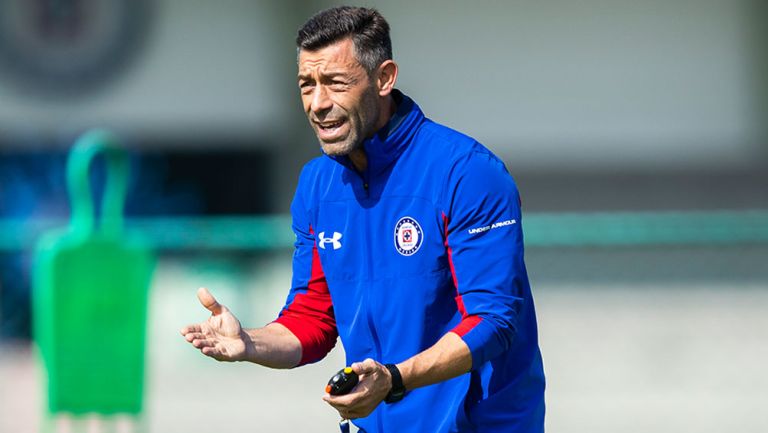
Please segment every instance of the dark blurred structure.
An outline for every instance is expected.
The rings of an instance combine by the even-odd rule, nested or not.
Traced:
[[[58,98],[71,101],[96,91],[125,70],[141,48],[151,25],[152,12],[149,0],[36,0],[32,1],[0,1],[0,67],[7,81],[15,83],[20,94],[47,99]]]
[[[65,156],[61,154],[40,153],[28,155],[18,153],[11,156],[0,156],[0,218],[25,219],[48,215],[62,215],[67,211],[66,194],[63,187],[64,181]],[[30,337],[30,283],[29,266],[30,256],[28,252],[1,252],[0,257],[0,338],[17,338],[26,339]]]
[[[135,154],[132,159],[132,170],[125,212],[128,217],[265,214],[269,212],[269,157],[257,152],[229,152],[213,153],[198,151],[169,153],[149,153]],[[0,218],[20,220],[41,219],[67,219],[69,210],[68,195],[65,185],[66,154],[62,152],[17,152],[10,155],[0,154]],[[0,338],[30,338],[30,283],[29,279],[30,251],[15,252],[7,251],[0,254]],[[98,165],[92,174],[93,185],[103,185],[103,168]],[[97,187],[94,193],[97,198],[101,197],[101,189]]]

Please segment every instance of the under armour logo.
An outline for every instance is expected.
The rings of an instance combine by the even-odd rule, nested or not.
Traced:
[[[319,246],[321,249],[325,249],[325,243],[332,243],[334,251],[342,247],[340,240],[342,238],[342,234],[338,232],[334,232],[332,237],[326,238],[325,236],[325,232],[321,232],[318,234],[319,242]]]

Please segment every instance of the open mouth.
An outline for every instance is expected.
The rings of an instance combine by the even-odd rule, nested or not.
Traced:
[[[317,126],[318,134],[320,138],[326,141],[335,139],[340,137],[342,133],[341,129],[347,122],[343,119],[339,120],[320,122],[314,122]]]
[[[339,128],[344,123],[343,119],[338,121],[328,122],[321,122],[323,123],[316,122],[319,128],[325,131],[330,131]]]

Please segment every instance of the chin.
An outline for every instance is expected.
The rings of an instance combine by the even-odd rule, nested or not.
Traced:
[[[324,153],[329,156],[342,156],[347,155],[357,147],[348,142],[328,143],[321,142],[321,147]]]

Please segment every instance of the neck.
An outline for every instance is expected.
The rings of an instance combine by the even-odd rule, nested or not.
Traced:
[[[350,152],[348,156],[354,167],[358,172],[363,173],[367,168],[367,156],[364,149],[358,148]]]
[[[381,108],[380,114],[381,112],[382,114],[376,126],[375,130],[378,131],[382,128],[387,125],[387,124],[395,113],[397,109],[396,104],[392,95],[391,94],[382,99]]]
[[[388,123],[396,111],[397,107],[393,97],[391,94],[382,99],[381,105],[382,104],[380,113],[382,113],[373,131],[379,131]],[[367,154],[362,146],[354,150],[349,153],[349,157],[356,170],[361,173],[367,169]]]
[[[387,95],[381,102],[381,108],[379,120],[376,124],[374,131],[378,131],[386,125],[395,113],[397,110],[397,105],[392,95]],[[360,173],[364,172],[368,167],[368,157],[362,145],[360,147],[350,152],[349,153],[349,158],[356,170]],[[374,136],[372,135],[366,139],[369,139]]]

